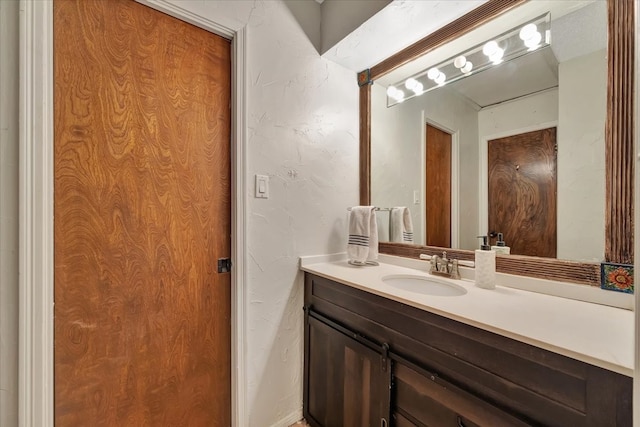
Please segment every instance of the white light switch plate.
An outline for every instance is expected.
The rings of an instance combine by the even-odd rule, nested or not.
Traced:
[[[255,175],[255,198],[269,198],[269,177],[265,175]]]

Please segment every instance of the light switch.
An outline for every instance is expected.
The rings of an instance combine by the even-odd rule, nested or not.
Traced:
[[[418,190],[414,190],[413,193],[413,202],[416,206],[417,205],[420,203],[420,191]]]
[[[255,175],[255,198],[269,198],[269,177],[265,175]]]

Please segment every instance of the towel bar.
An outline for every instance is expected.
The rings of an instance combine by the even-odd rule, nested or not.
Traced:
[[[391,211],[391,208],[383,208],[375,207],[374,210],[377,211]],[[348,207],[347,210],[350,211],[351,211],[351,207]]]

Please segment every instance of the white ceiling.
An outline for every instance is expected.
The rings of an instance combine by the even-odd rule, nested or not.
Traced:
[[[479,73],[447,85],[451,89],[455,90],[473,102],[481,108],[542,91],[548,89],[558,87],[558,72],[557,67],[558,63],[550,48],[544,48],[504,63],[497,67],[491,68]]]
[[[376,83],[385,86],[396,84],[462,52],[547,12],[551,13],[551,49],[544,49],[525,56],[514,62],[504,63],[497,67],[458,81],[450,86],[481,107],[491,105],[557,86],[557,63],[595,51],[606,48],[607,39],[606,30],[606,2],[601,0],[536,0],[529,2],[412,62],[378,79]]]
[[[421,39],[435,30],[465,14],[485,2],[487,0],[394,0],[326,52],[322,56],[356,72],[369,68],[402,49]]]

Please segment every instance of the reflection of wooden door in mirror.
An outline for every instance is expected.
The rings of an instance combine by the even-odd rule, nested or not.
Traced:
[[[546,257],[556,257],[557,240],[557,198],[556,127],[490,140],[488,144],[488,196],[489,232],[502,232],[507,245],[511,247],[512,254]]]
[[[426,128],[426,190],[425,194],[426,224],[426,245],[450,248],[451,246],[451,135],[427,123]]]

